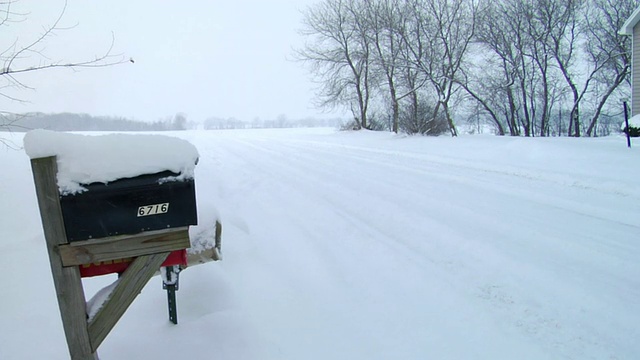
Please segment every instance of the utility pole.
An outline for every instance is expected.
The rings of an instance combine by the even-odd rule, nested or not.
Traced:
[[[623,101],[624,115],[625,120],[626,132],[627,144],[630,149],[631,146],[630,135],[630,131],[628,119],[628,112],[627,99],[624,99]]]

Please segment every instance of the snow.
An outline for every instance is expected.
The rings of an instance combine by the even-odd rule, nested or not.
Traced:
[[[291,129],[194,132],[171,133],[197,146],[201,156],[195,175],[199,209],[210,223],[221,218],[225,260],[191,267],[182,272],[177,297],[179,325],[170,324],[160,277],[151,280],[99,349],[100,359],[426,359],[635,359],[640,353],[640,241],[640,170],[637,165],[640,148],[627,148],[623,136],[590,139],[472,136],[427,138],[368,132],[336,132],[331,129]],[[57,306],[28,162],[20,151],[2,150],[0,156],[4,171],[0,173],[0,271],[4,272],[6,294],[0,301],[0,359],[68,359],[68,353]],[[114,275],[84,280],[87,297],[114,281]],[[20,144],[18,135],[0,135]]]
[[[111,294],[119,282],[119,278],[111,284],[97,291],[95,295],[87,302],[87,311],[88,321],[91,321],[106,302],[110,298]]]
[[[215,248],[215,222],[206,222],[199,219],[199,225],[190,227],[189,231],[191,243],[191,247],[186,251],[190,254],[197,254],[202,252],[208,250]],[[199,216],[200,219],[203,218]]]
[[[170,285],[175,285],[178,283],[179,277],[180,268],[178,267],[173,267],[171,271],[167,273],[167,267],[163,267],[161,268],[160,269],[160,275],[163,282],[163,284]]]
[[[173,137],[159,135],[121,134],[111,134],[99,136],[92,136],[43,130],[39,129],[28,132],[24,139],[24,149],[31,159],[52,156],[57,156],[58,170],[58,186],[62,194],[74,193],[84,191],[82,185],[96,182],[105,183],[119,179],[133,177],[145,174],[152,174],[168,170],[181,175],[167,180],[179,180],[193,177],[194,168],[199,156],[197,149],[191,144],[184,140]]]

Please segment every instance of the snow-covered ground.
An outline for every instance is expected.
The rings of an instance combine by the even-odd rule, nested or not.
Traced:
[[[100,359],[490,359],[636,359],[640,357],[640,147],[628,148],[623,137],[533,139],[485,136],[425,138],[366,132],[336,132],[330,129],[281,130],[182,132],[172,134],[193,142],[201,155],[195,174],[199,204],[204,208],[216,207],[223,224],[223,261],[190,268],[182,272],[178,299],[179,325],[168,323],[165,296],[159,277],[153,278],[99,349]],[[28,158],[23,152],[0,148],[0,266],[4,293],[0,301],[0,359],[68,359],[68,355],[43,239]],[[115,279],[108,276],[86,281],[87,298]],[[20,144],[22,135],[0,134]]]

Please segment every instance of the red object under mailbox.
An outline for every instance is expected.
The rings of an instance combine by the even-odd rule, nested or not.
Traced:
[[[133,258],[127,258],[116,260],[108,261],[96,264],[86,264],[80,266],[80,271],[81,277],[90,277],[115,273],[123,273],[133,260]],[[170,253],[167,258],[162,264],[162,267],[166,266],[181,265],[187,267],[187,257],[186,250],[178,250]]]

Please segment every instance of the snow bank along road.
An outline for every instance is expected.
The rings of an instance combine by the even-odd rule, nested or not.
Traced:
[[[195,175],[200,208],[206,216],[221,216],[224,228],[224,262],[190,268],[182,274],[178,300],[180,323],[176,328],[168,323],[160,284],[152,280],[100,349],[102,359],[171,359],[177,356],[196,359],[628,359],[640,357],[640,242],[640,170],[636,170],[640,151],[626,148],[623,139],[533,139],[469,136],[458,138],[409,138],[380,133],[341,133],[325,130],[270,130],[173,133],[194,143],[202,156]],[[0,175],[3,199],[0,209],[0,263],[14,296],[2,298],[0,333],[0,358],[30,358],[34,351],[46,358],[65,359],[66,347],[59,322],[26,155],[5,150],[0,155],[6,171]],[[48,345],[42,350],[24,346],[35,339]],[[97,279],[86,286],[98,288],[114,280]]]

